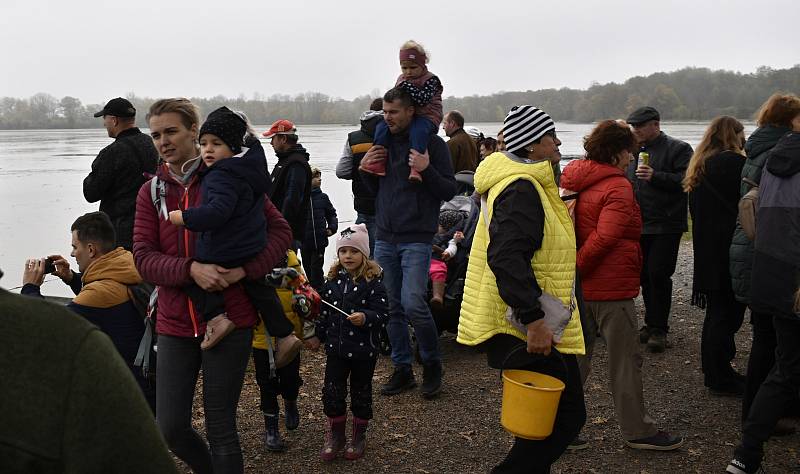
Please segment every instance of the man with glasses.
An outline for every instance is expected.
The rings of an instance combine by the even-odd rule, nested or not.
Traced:
[[[687,229],[687,196],[682,187],[682,182],[693,151],[689,144],[666,135],[660,129],[660,114],[655,108],[647,106],[636,110],[625,120],[631,125],[640,147],[639,160],[633,160],[628,170],[628,176],[632,180],[642,215],[643,225],[641,240],[643,263],[641,278],[642,295],[645,307],[645,324],[640,331],[640,342],[645,343],[650,352],[663,352],[668,345],[667,340],[668,324],[672,295],[672,276],[675,271],[681,236]]]

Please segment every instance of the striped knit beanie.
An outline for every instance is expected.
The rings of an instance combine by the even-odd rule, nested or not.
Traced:
[[[542,137],[548,130],[555,130],[555,124],[551,117],[543,111],[535,107],[528,105],[514,106],[505,118],[503,128],[503,135],[506,146],[506,151],[513,152],[521,149]]]

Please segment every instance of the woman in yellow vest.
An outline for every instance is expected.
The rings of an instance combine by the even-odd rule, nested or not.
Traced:
[[[574,303],[574,285],[576,261],[576,243],[573,224],[556,186],[552,165],[561,160],[554,122],[546,113],[532,106],[514,106],[505,119],[503,129],[506,151],[491,154],[480,165],[475,175],[475,187],[482,197],[482,209],[471,249],[458,332],[458,342],[469,345],[486,344],[489,365],[494,368],[531,370],[553,376],[565,382],[551,436],[539,441],[518,438],[504,460],[493,469],[493,473],[546,473],[585,424],[586,415],[581,380],[575,355],[584,353],[584,344],[579,315]],[[555,298],[571,311],[560,325],[552,324],[550,316],[546,318],[540,300],[544,293]]]
[[[271,376],[270,363],[268,344],[263,322],[259,321],[253,336],[253,359],[256,372],[256,380],[260,390],[260,407],[264,415],[265,423],[265,447],[267,451],[278,452],[284,452],[288,447],[281,438],[279,428],[279,413],[278,394],[282,397],[284,401],[285,426],[287,430],[294,430],[299,426],[300,418],[297,404],[297,400],[302,382],[300,375],[300,353],[289,364],[276,370],[274,376]],[[293,324],[295,336],[304,340],[303,322],[292,308],[292,292],[288,289],[279,288],[277,292],[287,318]],[[294,251],[289,250],[287,254],[287,266],[303,273],[301,265]],[[273,336],[270,341],[273,350],[276,342]]]

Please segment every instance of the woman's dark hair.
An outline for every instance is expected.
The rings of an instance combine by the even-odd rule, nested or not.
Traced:
[[[106,253],[114,250],[116,243],[115,231],[111,221],[108,215],[101,211],[96,211],[85,214],[77,218],[71,226],[71,231],[77,231],[77,239],[83,243],[93,243],[97,245],[101,252]]]
[[[497,142],[495,138],[489,137],[485,137],[479,144],[492,151],[497,151]]]
[[[584,138],[584,148],[586,151],[586,158],[597,162],[615,165],[618,161],[618,154],[624,151],[632,152],[635,151],[637,142],[630,128],[627,124],[612,120],[607,120],[599,123],[592,131],[589,135]]]

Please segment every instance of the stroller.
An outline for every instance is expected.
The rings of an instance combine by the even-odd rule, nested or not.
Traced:
[[[474,173],[470,171],[463,171],[456,174],[455,178],[458,184],[458,194],[449,201],[442,204],[439,210],[455,210],[464,213],[464,240],[458,244],[458,253],[446,263],[448,268],[445,284],[444,302],[440,308],[429,305],[438,330],[440,334],[446,331],[456,333],[457,329],[464,289],[469,254],[480,211],[478,202],[471,197],[474,192]],[[428,300],[432,295],[429,291]]]

